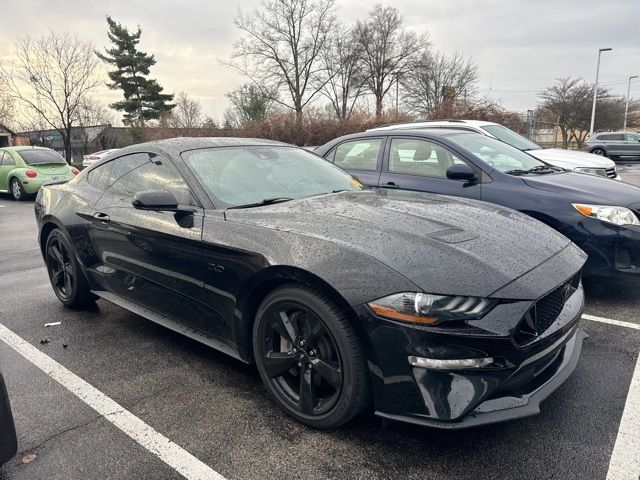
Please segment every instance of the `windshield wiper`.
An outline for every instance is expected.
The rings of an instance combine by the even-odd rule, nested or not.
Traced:
[[[505,173],[513,175],[521,175],[528,174],[530,170],[514,169],[513,170],[509,170],[504,172]]]
[[[553,173],[557,171],[562,171],[563,169],[546,165],[539,165],[528,170],[518,169],[510,170],[503,172],[512,175],[522,175],[534,173],[541,173],[539,174],[548,173]]]
[[[248,204],[240,205],[229,206],[226,210],[233,209],[239,209],[256,207],[261,206],[270,205],[284,202],[289,201],[295,199],[288,197],[277,197],[271,198],[264,199],[258,202]]]

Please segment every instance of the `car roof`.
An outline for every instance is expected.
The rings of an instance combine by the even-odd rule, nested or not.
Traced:
[[[178,155],[186,151],[200,149],[220,147],[243,146],[295,146],[286,143],[264,139],[250,138],[222,137],[178,137],[174,138],[152,141],[134,145],[121,150],[126,153],[127,150],[143,150],[146,148],[153,148],[164,151],[169,154]]]
[[[355,139],[363,137],[374,137],[382,135],[406,135],[421,136],[438,137],[456,134],[467,134],[482,135],[476,132],[451,128],[427,129],[390,128],[383,130],[369,130],[339,137],[340,140],[344,140]]]
[[[26,150],[52,150],[52,149],[44,147],[36,146],[9,146],[11,147],[6,147],[0,148],[0,150],[11,151],[18,152]]]
[[[403,122],[385,125],[367,130],[372,131],[386,130],[398,128],[406,129],[407,128],[417,128],[430,127],[457,126],[461,127],[465,126],[476,127],[480,127],[490,125],[500,125],[498,123],[479,120],[455,119],[448,120],[431,120],[425,121]]]

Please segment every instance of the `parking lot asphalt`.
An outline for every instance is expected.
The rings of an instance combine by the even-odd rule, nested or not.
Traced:
[[[37,244],[32,202],[16,203],[0,197],[0,324],[114,401],[171,442],[227,479],[360,479],[413,478],[417,479],[518,478],[606,478],[625,408],[629,411],[629,391],[640,348],[640,330],[591,320],[582,320],[588,335],[576,372],[542,406],[542,413],[537,417],[458,432],[442,431],[383,421],[367,414],[334,432],[318,432],[302,426],[280,412],[266,394],[256,370],[100,299],[91,311],[76,311],[63,308],[52,292]],[[0,469],[0,480],[109,479],[163,479],[184,478],[174,466],[136,441],[74,394],[0,339],[0,369],[5,374],[19,438],[19,454]],[[639,282],[588,283],[586,314],[640,325]],[[620,167],[623,176],[640,180],[640,166]],[[625,449],[615,461],[627,466],[635,461]],[[27,454],[36,453],[34,460],[24,464],[22,460]],[[49,322],[62,322],[59,326],[44,327]]]

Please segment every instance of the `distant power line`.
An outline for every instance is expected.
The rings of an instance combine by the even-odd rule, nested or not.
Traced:
[[[535,89],[514,89],[508,88],[504,89],[502,88],[496,89],[492,88],[479,90],[480,92],[489,93],[538,93],[544,90],[546,87]],[[619,81],[602,83],[598,84],[601,86],[625,85],[628,83],[628,79]],[[639,83],[640,79],[638,80],[632,80],[631,83]]]

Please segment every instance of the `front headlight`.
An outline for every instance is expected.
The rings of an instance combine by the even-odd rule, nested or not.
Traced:
[[[600,168],[577,167],[576,167],[574,171],[591,175],[601,176],[603,177],[607,177],[607,174],[606,169]]]
[[[572,203],[573,207],[580,213],[585,216],[598,219],[610,223],[618,225],[640,225],[640,221],[633,211],[625,207],[615,206],[592,205]]]
[[[425,325],[435,325],[443,321],[468,320],[480,318],[493,308],[497,302],[491,299],[462,296],[450,296],[411,292],[394,294],[368,303],[369,308],[378,316],[394,320]]]

